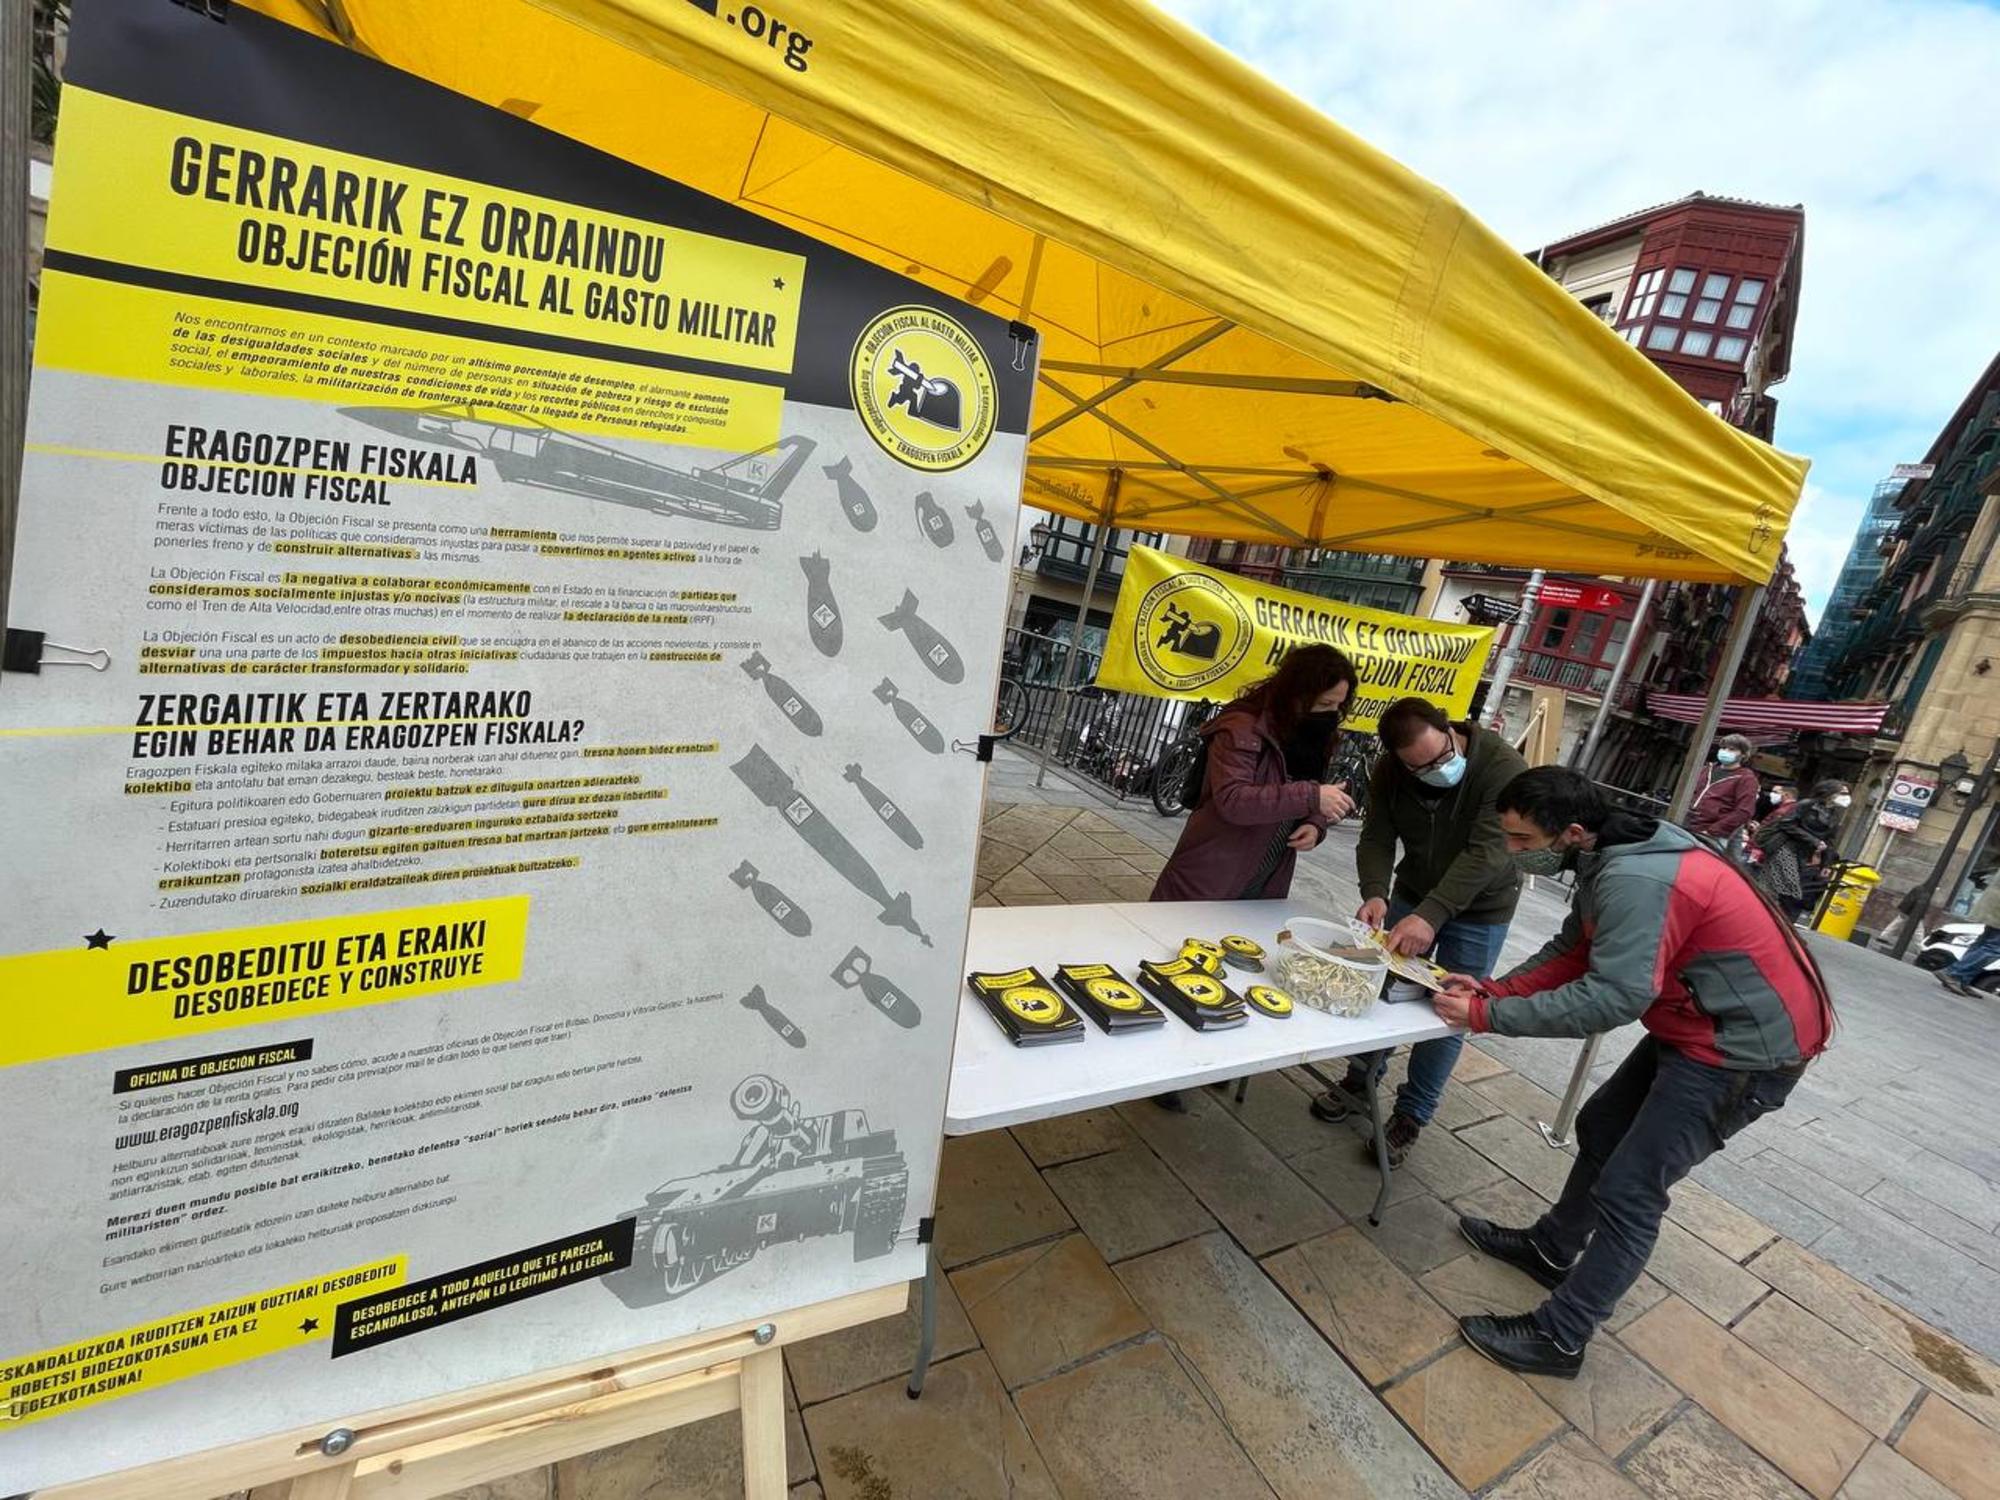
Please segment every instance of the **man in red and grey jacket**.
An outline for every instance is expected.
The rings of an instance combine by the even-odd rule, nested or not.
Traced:
[[[1465,1216],[1460,1229],[1475,1247],[1519,1268],[1552,1291],[1529,1315],[1462,1318],[1461,1330],[1476,1350],[1522,1373],[1574,1377],[1589,1339],[1645,1269],[1674,1185],[1740,1129],[1783,1104],[1808,1062],[1827,1047],[1834,1016],[1822,977],[1798,934],[1733,863],[1676,825],[1614,811],[1588,779],[1562,767],[1524,771],[1500,791],[1496,804],[1510,853],[1525,873],[1576,872],[1573,906],[1559,934],[1528,962],[1497,981],[1455,976],[1436,1002],[1441,1018],[1474,1031],[1518,1036],[1587,1037],[1638,1019],[1648,1034],[1584,1106],[1576,1120],[1579,1153],[1558,1203],[1527,1229]]]

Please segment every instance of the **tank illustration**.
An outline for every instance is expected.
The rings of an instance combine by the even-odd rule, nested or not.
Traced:
[[[663,1183],[632,1216],[636,1221],[632,1265],[604,1283],[628,1305],[641,1306],[678,1297],[747,1262],[765,1247],[851,1232],[856,1262],[883,1256],[894,1248],[907,1204],[908,1170],[892,1131],[873,1131],[859,1109],[807,1116],[786,1087],[768,1075],[754,1074],[742,1080],[731,1092],[731,1109],[750,1125],[732,1161]]]

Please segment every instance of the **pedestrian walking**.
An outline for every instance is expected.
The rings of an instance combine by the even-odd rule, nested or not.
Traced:
[[[1578,1153],[1558,1202],[1531,1225],[1509,1228],[1475,1216],[1461,1217],[1461,1232],[1476,1249],[1518,1267],[1551,1293],[1526,1315],[1463,1317],[1460,1330],[1476,1351],[1517,1372],[1571,1378],[1579,1372],[1589,1340],[1646,1268],[1675,1184],[1747,1125],[1783,1105],[1807,1066],[1828,1044],[1834,1021],[1831,999],[1803,939],[1736,865],[1671,823],[1613,810],[1591,782],[1567,768],[1545,767],[1524,772],[1499,793],[1498,808],[1508,846],[1523,871],[1575,870],[1577,885],[1571,911],[1557,936],[1531,959],[1498,981],[1457,975],[1435,1001],[1440,1018],[1471,1030],[1511,1036],[1586,1037],[1638,1020],[1648,1033],[1584,1106],[1576,1120]]]
[[[1422,698],[1405,697],[1384,710],[1378,730],[1384,748],[1372,775],[1356,856],[1363,902],[1355,917],[1388,933],[1388,945],[1401,954],[1427,954],[1447,969],[1485,977],[1498,962],[1519,897],[1520,881],[1508,853],[1495,802],[1499,792],[1527,766],[1505,738],[1470,721],[1454,724],[1442,709]],[[1417,1043],[1383,1135],[1390,1166],[1400,1166],[1435,1113],[1463,1045],[1457,1034]],[[1368,1082],[1369,1057],[1351,1059],[1342,1089],[1324,1091],[1310,1105],[1315,1116],[1340,1122]],[[1371,1059],[1377,1079],[1386,1067],[1386,1052]]]
[[[1756,815],[1759,796],[1758,774],[1747,763],[1755,747],[1741,734],[1731,734],[1720,739],[1712,762],[1706,769],[1688,818],[1687,828],[1727,845]]]
[[[1807,910],[1808,896],[1825,885],[1818,868],[1852,798],[1845,783],[1829,779],[1815,784],[1811,794],[1763,824],[1757,835],[1757,846],[1764,856],[1758,868],[1758,881],[1794,922]]]
[[[1959,960],[1939,972],[1940,982],[1954,993],[1970,996],[1975,994],[1973,983],[1983,975],[1988,964],[2000,957],[2000,878],[1990,877],[1971,905],[1968,915],[1971,920],[1983,924],[1982,930]]]

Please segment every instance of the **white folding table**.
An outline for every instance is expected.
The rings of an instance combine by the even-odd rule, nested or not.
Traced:
[[[1312,1066],[1315,1062],[1377,1053],[1453,1032],[1425,1001],[1378,1001],[1359,1017],[1342,1019],[1299,1005],[1288,1019],[1274,1019],[1253,1011],[1241,1028],[1199,1034],[1170,1014],[1162,1027],[1134,1034],[1108,1035],[1087,1021],[1083,1041],[1015,1047],[969,989],[963,985],[945,1122],[946,1135],[968,1135],[1297,1065],[1331,1089],[1341,1085]],[[1293,900],[977,908],[970,914],[967,971],[1009,971],[1032,966],[1048,976],[1064,964],[1107,963],[1136,983],[1138,961],[1172,959],[1186,938],[1218,939],[1227,933],[1251,937],[1275,958],[1278,933],[1291,918],[1327,916]],[[908,1389],[919,1396],[934,1342],[937,1264],[933,1255],[926,1269],[917,1360]],[[1355,1101],[1370,1114],[1382,1186],[1369,1219],[1377,1222],[1391,1185],[1380,1104],[1370,1068],[1365,1097]],[[1233,989],[1259,981],[1258,976],[1231,969],[1224,976]]]

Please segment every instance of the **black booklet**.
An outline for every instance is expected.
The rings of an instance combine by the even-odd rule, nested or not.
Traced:
[[[1057,985],[1082,1013],[1108,1033],[1148,1030],[1164,1025],[1165,1015],[1147,996],[1108,964],[1075,964],[1059,966],[1054,976]]]
[[[974,972],[967,980],[986,1009],[1016,1046],[1030,1046],[1082,1040],[1086,1030],[1077,1012],[1037,969],[1029,968],[1005,972]]]
[[[1243,1000],[1193,960],[1178,958],[1163,963],[1143,961],[1140,968],[1140,983],[1167,1008],[1197,1031],[1222,1030],[1244,1024],[1247,1014]]]

